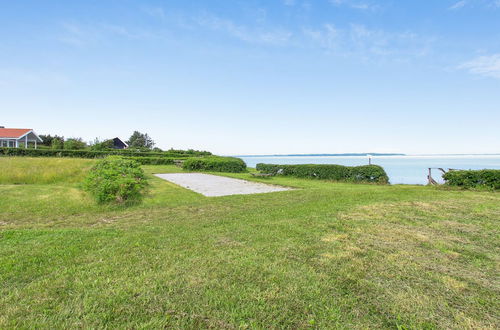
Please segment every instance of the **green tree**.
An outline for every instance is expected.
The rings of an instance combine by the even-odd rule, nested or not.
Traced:
[[[97,137],[91,144],[90,149],[93,150],[98,151],[102,151],[106,150],[113,149],[113,140],[108,140],[100,141]]]
[[[151,149],[154,147],[155,143],[152,139],[148,134],[141,133],[135,130],[127,142],[129,146],[129,148],[140,148]]]
[[[42,143],[41,144],[45,146],[49,146],[49,148],[52,144],[52,140],[53,142],[54,136],[53,138],[50,134],[48,135],[39,135],[39,136],[42,141]]]
[[[64,143],[64,149],[73,150],[77,150],[84,149],[88,146],[87,145],[82,139],[83,138],[68,138]]]
[[[64,143],[64,137],[60,137],[56,135],[51,139],[51,144],[50,144],[52,149],[63,149]]]
[[[64,141],[64,137],[61,137],[57,135],[51,136],[53,135],[48,134],[46,135],[39,135],[39,136],[42,141],[41,145],[49,147],[51,147],[54,140],[59,140]]]

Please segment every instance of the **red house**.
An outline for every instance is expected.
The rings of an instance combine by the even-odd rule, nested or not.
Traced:
[[[28,148],[28,144],[33,141],[34,147],[37,148],[37,143],[42,141],[38,135],[32,129],[6,128],[0,125],[0,147],[10,147],[17,148],[21,147]]]

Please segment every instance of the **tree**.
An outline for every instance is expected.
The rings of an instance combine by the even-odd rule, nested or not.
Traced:
[[[63,149],[64,141],[64,137],[60,137],[56,135],[53,137],[51,137],[51,144],[50,144],[52,149]]]
[[[64,149],[75,150],[84,149],[88,146],[87,145],[82,139],[83,138],[68,138],[64,143]]]
[[[53,135],[47,134],[49,135],[39,135],[39,136],[42,141],[41,145],[48,146],[46,147],[50,147],[52,146],[52,142],[56,139],[57,140],[64,141],[64,137],[61,137],[57,135],[51,136]]]
[[[113,149],[113,140],[109,139],[109,140],[100,141],[97,137],[91,144],[90,149],[93,150],[98,151],[102,151],[106,150]]]
[[[127,142],[129,146],[129,148],[142,148],[151,149],[154,147],[155,143],[148,134],[144,134],[137,131],[134,131],[133,133]]]
[[[42,143],[41,144],[45,146],[51,146],[52,144],[53,137],[49,134],[50,135],[39,135],[39,136],[42,141]]]

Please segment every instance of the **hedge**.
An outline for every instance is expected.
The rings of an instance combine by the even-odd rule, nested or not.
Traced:
[[[445,173],[443,176],[445,183],[450,186],[456,186],[466,188],[484,188],[496,190],[500,190],[500,170],[455,170]]]
[[[353,167],[349,167],[340,165],[324,164],[279,165],[271,164],[265,164],[261,163],[257,165],[256,169],[263,173],[277,175],[292,176],[300,178],[310,178],[332,180],[338,181],[361,182],[372,182],[386,184],[389,180],[387,175],[384,169],[377,165],[370,165]]]
[[[142,165],[174,165],[176,160],[182,160],[182,158],[177,158],[157,157],[120,157],[127,160],[132,160]]]
[[[238,158],[228,157],[207,157],[203,158],[189,158],[185,160],[183,164],[183,168],[187,170],[202,171],[227,172],[238,173],[246,171],[246,163],[242,160]]]
[[[93,150],[68,150],[40,149],[8,148],[2,147],[0,150],[0,156],[18,156],[41,157],[61,157],[84,158],[104,158],[108,156],[151,157],[159,158],[164,157],[186,157],[197,157],[196,154],[183,153],[178,151],[172,152],[144,152],[121,150],[95,151]]]

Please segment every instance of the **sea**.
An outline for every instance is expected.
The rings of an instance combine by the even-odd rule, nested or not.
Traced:
[[[388,174],[391,184],[427,184],[427,176],[430,168],[432,168],[432,177],[438,182],[443,183],[442,174],[437,168],[441,168],[445,170],[454,169],[471,170],[486,169],[500,169],[500,154],[498,155],[416,155],[394,156],[371,156],[371,163],[382,166]],[[335,164],[349,166],[367,165],[369,162],[369,156],[311,156],[237,156],[245,161],[248,167],[255,167],[257,163],[280,164]]]

